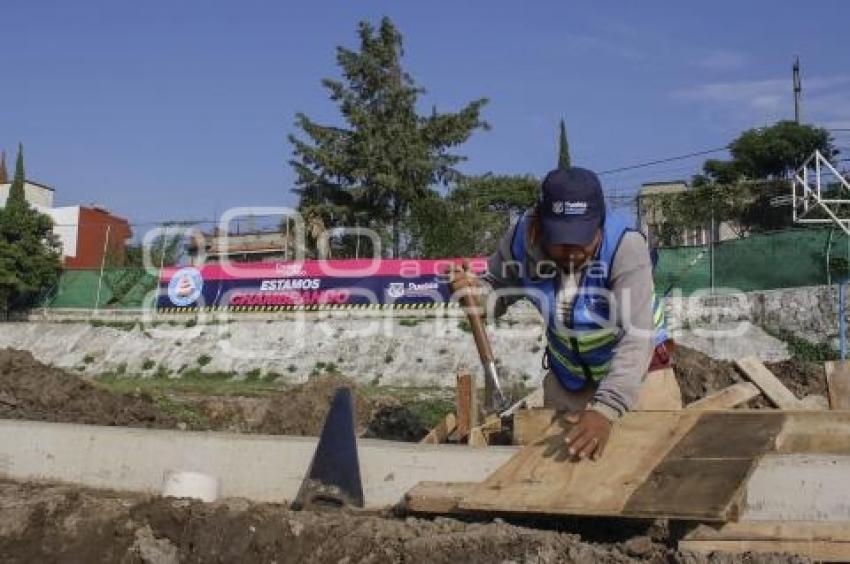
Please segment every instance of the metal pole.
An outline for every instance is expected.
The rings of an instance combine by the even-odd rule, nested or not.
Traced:
[[[712,186],[711,208],[712,206],[711,215],[711,221],[709,245],[710,261],[710,289],[712,294],[714,293],[715,285],[715,221],[714,198],[714,189]]]
[[[844,362],[844,359],[847,347],[846,333],[847,333],[846,321],[844,321],[844,299],[845,289],[847,286],[847,280],[842,280],[838,287],[838,350],[841,351],[841,362]]]
[[[102,282],[107,252],[109,239],[111,228],[111,224],[108,223],[106,232],[101,263],[100,272],[95,303],[95,310],[99,310],[99,304],[102,286]]]

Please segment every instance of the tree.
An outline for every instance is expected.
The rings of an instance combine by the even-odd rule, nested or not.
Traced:
[[[0,210],[0,305],[6,318],[11,311],[26,309],[36,303],[37,299],[57,283],[61,268],[59,245],[53,233],[52,219],[31,207],[25,198],[25,178],[23,148],[19,146],[14,178],[5,207]]]
[[[495,251],[499,241],[516,217],[538,200],[540,180],[532,176],[486,175],[465,177],[457,182],[449,193],[441,197],[435,190],[426,198],[419,200],[413,205],[408,224],[412,242],[417,255],[426,258],[437,258],[486,255]]]
[[[801,165],[817,149],[828,161],[838,154],[828,130],[808,125],[803,125],[790,121],[781,121],[771,126],[746,130],[728,146],[733,159],[726,161],[711,159],[706,161],[703,167],[704,177],[698,177],[698,182],[709,181],[730,183],[746,179],[784,179],[792,171]]]
[[[0,184],[5,184],[9,182],[8,177],[8,173],[6,165],[6,159],[5,152],[0,152]]]
[[[402,224],[414,201],[430,197],[430,186],[445,185],[458,176],[456,166],[466,158],[450,151],[466,141],[475,130],[490,127],[479,116],[487,99],[477,99],[455,113],[438,113],[435,108],[427,115],[417,113],[417,104],[424,91],[402,67],[403,46],[402,35],[388,18],[383,18],[377,30],[366,21],[359,24],[360,49],[356,51],[341,47],[337,47],[337,64],[342,69],[343,80],[326,79],[321,82],[329,92],[331,101],[338,105],[344,125],[319,125],[302,113],[296,114],[296,126],[306,135],[307,141],[290,134],[294,157],[290,162],[296,172],[301,211],[312,210],[320,215],[327,228],[355,224],[383,229],[388,226],[393,256],[400,256],[403,237]]]
[[[571,161],[568,144],[565,123],[563,119],[561,119],[560,124],[559,151],[558,164],[558,168],[563,169],[571,168]]]
[[[703,173],[693,176],[691,189],[685,192],[652,198],[662,211],[665,223],[661,236],[662,241],[668,242],[678,240],[682,229],[698,229],[725,221],[742,235],[752,231],[774,230],[791,227],[792,215],[788,207],[775,204],[776,197],[790,193],[789,175],[817,149],[829,160],[838,154],[828,130],[789,121],[781,121],[771,126],[743,131],[729,146],[732,159],[727,160],[709,159],[703,164]]]

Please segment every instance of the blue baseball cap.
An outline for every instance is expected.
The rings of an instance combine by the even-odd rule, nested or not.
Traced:
[[[565,244],[586,246],[592,243],[598,229],[603,225],[605,216],[605,205],[601,184],[596,173],[586,169],[574,167],[554,170],[548,173],[543,181],[539,206],[543,239],[545,244]]]

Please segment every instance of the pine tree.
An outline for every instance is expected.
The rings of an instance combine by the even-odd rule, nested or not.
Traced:
[[[53,232],[53,224],[50,218],[31,207],[25,198],[25,177],[23,149],[20,145],[15,170],[15,175],[5,207],[0,210],[0,309],[5,317],[10,311],[27,308],[33,305],[42,294],[57,282],[61,267],[58,243]]]
[[[565,123],[561,118],[560,125],[559,151],[558,160],[558,169],[566,169],[571,167],[571,161]]]
[[[310,139],[305,141],[293,135],[288,136],[294,148],[294,157],[290,162],[297,175],[297,192],[300,196],[300,210],[306,215],[319,215],[327,229],[342,225],[381,228],[388,227],[394,256],[399,256],[403,238],[402,225],[414,201],[430,196],[432,185],[447,182],[459,176],[454,167],[466,158],[449,151],[467,140],[476,129],[485,129],[489,126],[479,116],[486,99],[475,100],[456,113],[438,113],[435,108],[427,115],[417,114],[417,103],[423,91],[402,68],[403,43],[401,34],[388,18],[384,18],[377,30],[366,21],[359,24],[360,47],[357,51],[338,46],[337,60],[344,80],[324,79],[321,84],[329,91],[331,101],[338,105],[344,126],[320,125],[301,113],[296,115],[296,125]]]
[[[9,182],[8,177],[8,173],[6,165],[6,160],[5,151],[0,152],[0,184],[5,184]]]

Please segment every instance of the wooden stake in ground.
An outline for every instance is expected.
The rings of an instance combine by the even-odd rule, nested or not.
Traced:
[[[829,361],[825,363],[825,367],[829,398],[830,409],[835,410],[850,410],[850,362]]]
[[[744,375],[756,385],[774,405],[782,409],[794,409],[799,407],[799,401],[793,393],[785,387],[767,367],[757,357],[746,357],[746,358],[735,361],[736,366],[742,371]]]
[[[466,372],[457,375],[456,391],[457,432],[459,440],[469,437],[471,431],[478,423],[478,410],[475,386],[475,379],[473,375]]]

